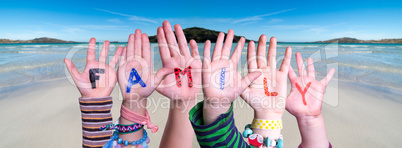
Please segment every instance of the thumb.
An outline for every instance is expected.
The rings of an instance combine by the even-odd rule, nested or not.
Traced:
[[[241,93],[240,97],[247,103],[249,103],[249,96],[250,88],[248,87],[242,92],[244,93]]]
[[[261,72],[259,71],[256,71],[252,72],[246,75],[241,81],[241,92],[244,92],[249,85],[261,75]]]
[[[172,69],[168,68],[163,68],[159,70],[158,70],[154,76],[154,80],[155,84],[154,82],[155,86],[154,84],[155,87],[159,85],[164,78],[168,75],[173,73],[174,71]]]
[[[79,76],[79,72],[76,67],[72,61],[66,58],[65,57],[64,62],[66,65],[67,69],[72,77],[74,79],[78,77]]]

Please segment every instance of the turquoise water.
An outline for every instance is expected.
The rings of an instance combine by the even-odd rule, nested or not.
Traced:
[[[374,85],[402,89],[402,44],[325,44],[303,43],[278,43],[277,57],[283,56],[286,46],[292,47],[294,53],[299,51],[304,58],[313,57],[318,77],[323,77],[330,68],[336,68],[336,73],[335,78],[340,80],[353,81]],[[83,43],[75,44],[0,44],[0,87],[14,86],[39,81],[65,78],[67,73],[63,62],[64,57],[71,58],[77,67],[82,70],[85,66],[85,61],[87,44]],[[156,43],[152,43],[153,63],[156,70],[162,66]],[[246,51],[244,47],[239,68],[244,72],[247,66]],[[109,55],[111,57],[118,45],[124,46],[124,43],[112,43]],[[204,44],[199,44],[200,53],[202,56],[202,51]],[[296,67],[293,53],[292,65]],[[279,57],[278,59],[278,69],[281,62]],[[99,44],[97,49],[101,49],[101,44]]]

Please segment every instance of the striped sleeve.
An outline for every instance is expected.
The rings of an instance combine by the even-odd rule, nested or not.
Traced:
[[[220,115],[217,120],[212,123],[208,125],[203,125],[203,102],[201,102],[196,105],[190,110],[189,115],[190,121],[195,132],[199,145],[203,148],[234,148],[232,147],[241,148],[249,148],[249,146],[243,139],[241,133],[239,133],[235,125],[233,114],[233,109],[231,105],[229,111],[225,113]]]
[[[79,100],[81,112],[82,120],[83,141],[82,148],[100,148],[110,140],[113,130],[106,130],[104,131],[100,130],[100,126],[111,124],[113,123],[112,116],[110,111],[112,107],[113,103],[112,101],[112,97],[98,98],[81,98],[80,96]]]

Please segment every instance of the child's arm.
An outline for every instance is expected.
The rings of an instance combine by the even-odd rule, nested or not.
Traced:
[[[319,81],[315,80],[315,74],[313,62],[311,58],[308,58],[307,63],[308,72],[306,72],[302,57],[300,53],[296,53],[296,58],[299,74],[299,78],[295,73],[292,67],[290,67],[288,75],[291,83],[291,91],[288,97],[287,96],[286,108],[290,113],[296,117],[301,135],[302,138],[301,147],[306,148],[315,147],[326,148],[331,147],[328,139],[323,118],[321,112],[322,102],[324,95],[325,89],[327,85],[330,81],[335,71],[334,69],[331,69],[323,80]]]
[[[141,34],[141,30],[137,29],[134,34],[130,34],[127,45],[123,50],[122,57],[119,64],[118,74],[118,79],[123,98],[122,108],[125,108],[134,113],[140,116],[146,116],[147,111],[146,106],[147,101],[147,97],[151,95],[164,77],[174,71],[166,68],[160,69],[155,75],[153,71],[150,43],[148,37],[145,33]],[[148,122],[147,125],[141,124],[144,125],[144,129],[141,129],[136,132],[132,133],[124,134],[118,134],[119,138],[122,138],[124,142],[127,140],[128,142],[137,141],[144,136],[143,131],[147,127],[152,128],[152,132],[156,132],[157,127],[155,127]],[[134,121],[127,118],[122,113],[119,119],[119,124],[129,125],[134,124],[139,122],[143,122],[143,120]],[[120,146],[124,146],[123,144]]]
[[[254,72],[250,73],[242,79],[241,74],[236,70],[244,45],[245,39],[242,37],[236,47],[231,57],[230,56],[230,52],[234,35],[233,30],[229,30],[226,40],[223,46],[224,33],[220,33],[217,40],[213,54],[212,61],[210,57],[210,41],[205,42],[204,54],[204,58],[202,78],[204,88],[203,88],[205,100],[194,107],[190,112],[190,118],[199,143],[201,147],[217,147],[221,146],[232,147],[249,147],[242,137],[242,136],[237,129],[234,122],[233,115],[232,103],[248,86],[252,82],[260,75],[260,72]]]
[[[86,67],[82,73],[80,73],[72,62],[68,59],[64,59],[66,66],[82,97],[79,98],[82,118],[83,142],[83,147],[101,147],[108,142],[113,131],[109,130],[102,131],[99,127],[112,123],[112,117],[110,110],[112,107],[112,98],[110,95],[117,81],[115,68],[122,50],[121,46],[117,49],[113,58],[107,66],[106,62],[109,48],[109,41],[105,41],[98,61],[96,61],[95,53],[96,49],[96,42],[95,38],[91,38],[88,47]]]
[[[287,75],[290,63],[292,49],[289,47],[287,48],[285,54],[283,61],[279,70],[276,67],[276,52],[277,40],[273,36],[270,40],[268,50],[268,57],[266,53],[266,44],[267,38],[265,35],[261,35],[259,40],[256,55],[254,42],[252,40],[248,45],[248,52],[247,56],[248,62],[248,72],[259,71],[263,73],[243,92],[242,97],[254,110],[254,122],[256,119],[269,120],[275,120],[281,122],[283,113],[284,113],[287,93]],[[259,134],[265,139],[277,140],[280,139],[281,128],[277,128],[273,126],[275,129],[266,129],[268,124],[261,129],[255,127],[258,123],[252,124],[251,128],[254,134]],[[274,147],[272,146],[268,146],[262,145],[265,147]]]
[[[201,86],[201,71],[202,63],[199,55],[197,46],[195,41],[190,41],[191,54],[184,34],[180,25],[174,25],[177,41],[169,21],[164,21],[162,27],[158,27],[157,32],[158,45],[163,65],[171,70],[175,70],[175,74],[171,74],[165,77],[157,88],[157,91],[163,95],[171,99],[170,104],[170,108],[168,118],[160,145],[160,147],[167,148],[186,148],[191,147],[194,133],[191,127],[191,125],[188,119],[189,118],[188,111],[194,106],[196,97],[200,91]]]

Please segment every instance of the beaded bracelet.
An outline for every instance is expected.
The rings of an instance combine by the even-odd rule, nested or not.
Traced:
[[[113,124],[105,125],[99,128],[102,130],[110,129],[108,130],[110,130],[114,129],[117,133],[124,134],[133,133],[138,131],[143,128],[144,125],[143,125],[137,123],[128,125],[118,124]]]
[[[253,134],[253,132],[250,128],[250,126],[249,124],[245,126],[245,131],[243,132],[243,136],[244,138],[248,138],[248,141],[250,145],[259,147],[263,145],[263,144],[267,147],[272,146],[278,148],[282,148],[283,146],[283,137],[284,136],[280,135],[280,138],[276,140],[272,139],[271,139],[268,137],[264,139],[261,135],[257,134]]]
[[[123,141],[123,139],[118,136],[117,132],[114,132],[113,135],[112,139],[117,141],[118,144],[124,144],[126,146],[131,145],[133,146],[140,145],[144,148],[148,148],[148,144],[150,141],[150,140],[147,134],[146,130],[143,130],[143,137],[140,139],[136,141],[132,141],[130,142],[127,140]]]

